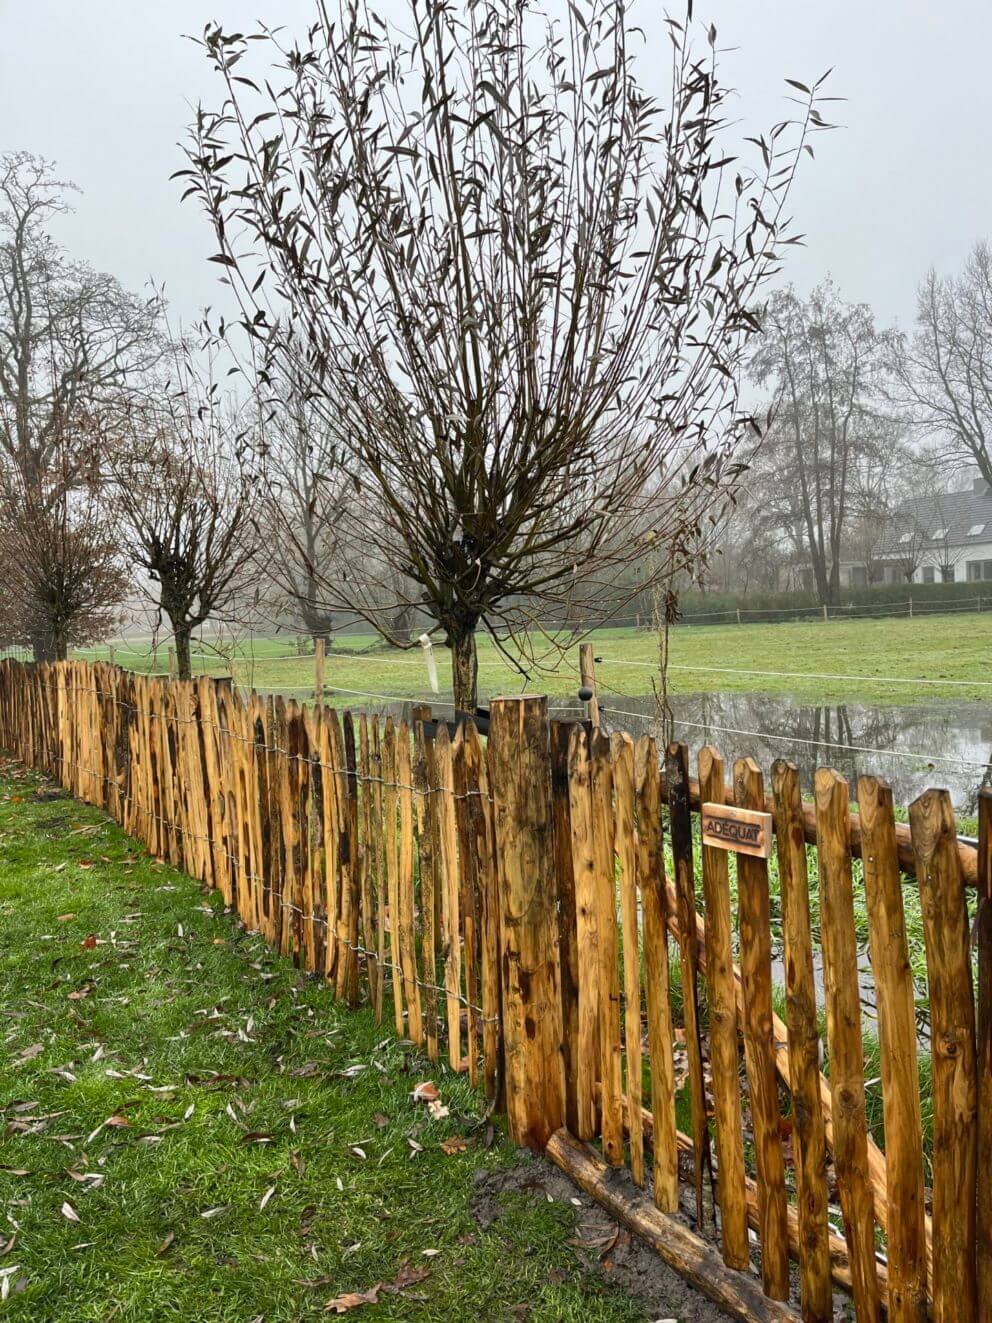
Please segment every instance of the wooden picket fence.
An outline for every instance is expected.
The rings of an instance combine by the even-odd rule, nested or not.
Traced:
[[[881,779],[861,777],[854,814],[846,781],[821,768],[806,802],[795,766],[780,759],[771,770],[770,794],[754,761],[735,761],[729,781],[718,750],[702,749],[692,778],[687,748],[549,720],[543,698],[494,699],[487,741],[472,725],[396,721],[238,693],[211,678],[171,682],[84,662],[31,666],[4,660],[0,665],[0,745],[107,812],[153,853],[215,886],[243,921],[352,1005],[364,999],[432,1057],[463,1071],[505,1110],[513,1138],[541,1149],[738,1318],[831,1320],[836,1288],[851,1294],[857,1318],[992,1320],[992,794],[981,794],[979,849],[958,840],[948,793],[931,789],[911,805],[908,826],[896,822],[891,792]],[[768,860],[700,844],[695,822],[701,805],[727,803],[773,814],[780,910],[773,917]],[[863,886],[880,1051],[884,1148],[869,1133],[855,895]],[[929,1004],[933,1136],[925,1164],[916,1010],[922,992]],[[904,887],[918,887],[926,947],[927,989],[913,983],[904,912]],[[784,968],[784,1021],[774,1011],[773,960]],[[973,927],[967,889],[978,887]]]

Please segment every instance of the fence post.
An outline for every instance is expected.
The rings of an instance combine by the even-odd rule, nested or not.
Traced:
[[[319,638],[315,641],[314,656],[314,693],[315,701],[319,704],[323,702],[324,688],[324,676],[326,649],[326,644],[324,638]]]
[[[911,594],[908,600],[908,612],[909,618],[913,618],[913,599]]]
[[[176,650],[174,646],[168,646],[168,674],[170,679],[175,679],[177,674],[177,665]]]
[[[829,618],[828,613],[828,608],[826,604],[824,604],[822,609],[823,613],[823,618],[824,622],[827,622]]]
[[[580,686],[591,691],[591,698],[586,700],[587,718],[594,728],[601,724],[596,688],[595,661],[592,643],[582,643],[580,647]]]
[[[498,872],[497,879],[507,1115],[513,1142],[540,1150],[565,1120],[565,1093],[561,988],[548,710],[546,697],[495,698],[491,704],[489,741]]]

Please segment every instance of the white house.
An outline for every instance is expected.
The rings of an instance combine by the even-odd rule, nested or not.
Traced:
[[[981,478],[975,478],[971,491],[940,493],[913,498],[900,507],[884,530],[870,564],[849,561],[841,566],[842,580],[847,587],[860,588],[872,583],[908,583],[930,584],[992,581],[992,488]]]

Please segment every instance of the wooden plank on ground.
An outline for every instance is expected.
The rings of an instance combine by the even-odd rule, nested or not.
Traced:
[[[950,796],[946,790],[927,790],[910,805],[909,816],[921,896],[930,1001],[933,1114],[933,1316],[936,1323],[970,1323],[978,1317],[976,1272],[977,1142],[977,1092],[975,1030],[967,914]]]
[[[550,1138],[546,1154],[613,1217],[651,1245],[669,1266],[732,1317],[747,1323],[779,1323],[798,1320],[798,1315],[789,1305],[764,1297],[755,1279],[724,1266],[716,1251],[679,1221],[662,1213],[635,1187],[625,1184],[621,1176],[605,1164],[591,1148],[574,1138],[563,1128]]]
[[[726,850],[701,846],[705,920],[706,975],[708,990],[711,1068],[719,1178],[717,1194],[721,1215],[721,1247],[726,1266],[744,1271],[749,1267],[749,1247],[744,1179],[745,1174],[739,1069],[738,1022],[734,974],[732,918],[729,885],[729,856]],[[718,750],[706,745],[698,754],[699,785],[706,803],[723,804],[725,797],[724,761]]]

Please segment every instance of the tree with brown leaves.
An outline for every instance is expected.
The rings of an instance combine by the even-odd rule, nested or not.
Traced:
[[[577,633],[596,626],[646,586],[629,568],[641,560],[663,579],[699,561],[714,516],[736,474],[736,451],[750,424],[738,405],[738,369],[745,344],[758,327],[759,296],[790,236],[783,207],[802,151],[819,118],[820,85],[797,85],[799,117],[754,140],[755,167],[738,160],[726,120],[728,91],[717,78],[714,31],[705,57],[695,54],[687,26],[670,19],[644,33],[629,5],[611,0],[574,0],[556,21],[529,3],[483,0],[464,8],[438,0],[410,0],[403,22],[390,26],[357,0],[318,1],[313,26],[298,46],[265,29],[247,36],[208,26],[202,47],[225,81],[229,97],[217,113],[198,112],[185,176],[214,224],[218,263],[237,292],[263,396],[290,361],[348,463],[357,490],[338,521],[351,565],[323,581],[325,600],[360,613],[386,638],[401,600],[384,601],[382,567],[394,571],[410,606],[430,616],[452,651],[456,706],[472,709],[477,699],[476,630],[482,628],[525,668],[547,637],[542,621]],[[665,105],[644,88],[640,71],[667,46],[672,67]],[[260,53],[278,68],[253,79]]]

